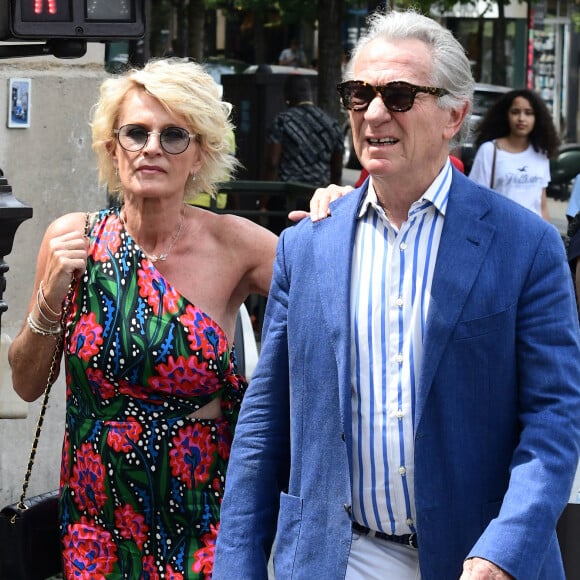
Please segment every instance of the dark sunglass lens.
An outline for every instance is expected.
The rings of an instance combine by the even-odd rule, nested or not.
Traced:
[[[368,106],[374,97],[375,92],[372,86],[364,84],[354,83],[345,87],[344,98],[346,108],[355,109]]]
[[[144,128],[137,125],[126,125],[121,128],[119,135],[122,140],[129,146],[143,146],[146,141],[147,141],[148,135],[147,131]]]
[[[403,112],[410,110],[414,103],[414,94],[411,88],[407,87],[388,87],[388,86],[383,89],[382,94],[383,100],[385,105],[390,111]]]
[[[167,149],[172,152],[182,152],[187,146],[189,142],[189,134],[184,129],[177,127],[171,127],[163,130],[161,134],[161,144]]]

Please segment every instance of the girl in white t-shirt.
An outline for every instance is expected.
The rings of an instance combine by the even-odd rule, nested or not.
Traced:
[[[476,143],[477,151],[469,177],[478,183],[492,188],[549,220],[546,196],[546,189],[550,179],[549,158],[557,152],[559,141],[549,110],[542,99],[533,91],[526,89],[518,89],[506,93],[491,107],[478,127]]]

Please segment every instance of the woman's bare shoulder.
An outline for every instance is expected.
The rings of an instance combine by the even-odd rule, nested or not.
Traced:
[[[199,210],[205,213],[200,215],[213,235],[224,243],[250,244],[252,245],[256,243],[275,246],[277,241],[277,236],[266,228],[244,217],[228,213],[219,214],[206,210]]]

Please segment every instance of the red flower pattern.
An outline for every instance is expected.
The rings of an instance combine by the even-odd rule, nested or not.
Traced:
[[[142,550],[147,539],[148,527],[145,523],[145,519],[143,515],[136,513],[131,505],[127,504],[115,509],[115,524],[122,537],[134,540],[139,550]]]
[[[217,376],[209,371],[207,362],[203,361],[199,363],[196,357],[188,357],[180,356],[176,358],[169,356],[166,363],[161,363],[155,367],[156,373],[149,380],[149,384],[156,390],[167,394],[200,396],[209,394],[221,388],[221,382]]]
[[[88,368],[86,372],[87,379],[96,398],[110,399],[116,396],[115,385],[108,381],[101,369]]]
[[[221,329],[209,316],[193,305],[189,304],[180,318],[181,322],[188,332],[188,338],[192,351],[202,350],[203,358],[209,360],[215,360],[229,350],[228,349],[227,337],[223,333]]]
[[[204,547],[198,549],[194,555],[194,562],[192,567],[192,571],[198,573],[203,573],[209,576],[212,574],[217,535],[219,527],[219,522],[217,526],[210,525],[210,532],[201,537]]]
[[[120,232],[122,231],[123,225],[119,220],[108,220],[104,227],[100,232],[99,240],[98,238],[94,244],[94,250],[92,255],[95,261],[105,262],[110,260],[111,255],[114,255],[119,249],[121,242]]]
[[[106,502],[107,498],[105,487],[105,467],[99,454],[95,453],[90,443],[83,443],[81,447],[76,454],[76,460],[73,466],[73,472],[70,482],[71,489],[74,490],[74,499],[80,510],[85,510],[88,514],[93,516],[97,515]]]
[[[103,344],[102,335],[102,327],[96,323],[96,318],[95,313],[91,312],[90,313],[81,315],[70,339],[70,352],[75,354],[83,360],[87,361],[93,356],[99,354],[99,347]]]
[[[174,571],[173,567],[169,564],[168,563],[165,567],[165,577],[164,575],[165,580],[184,580],[184,576],[179,572]]]
[[[67,579],[82,580],[103,580],[112,572],[117,561],[117,548],[110,533],[83,516],[79,522],[67,526],[67,531],[63,538],[63,551],[64,571]]]
[[[133,449],[135,444],[138,440],[143,430],[140,424],[135,417],[129,416],[126,422],[108,422],[109,430],[107,437],[107,444],[117,452],[122,453],[127,453]]]
[[[151,555],[147,555],[142,558],[142,562],[143,580],[160,580],[159,574],[155,565],[155,558]]]
[[[173,289],[153,266],[146,267],[138,269],[138,283],[140,296],[146,300],[153,310],[156,315],[161,315],[160,309],[162,309],[162,314],[178,312],[180,295]],[[162,299],[162,307],[160,305],[160,299]]]
[[[215,445],[212,440],[210,426],[197,424],[188,424],[179,430],[178,434],[172,440],[173,447],[170,451],[170,463],[172,474],[177,477],[190,489],[193,487],[192,474],[196,484],[203,484],[207,481],[215,450]]]

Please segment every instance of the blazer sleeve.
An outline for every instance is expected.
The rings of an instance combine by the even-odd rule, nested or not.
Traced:
[[[275,534],[280,494],[288,485],[290,459],[289,436],[289,370],[286,322],[289,286],[285,270],[284,244],[286,232],[282,232],[278,247],[273,276],[265,317],[260,358],[242,404],[227,472],[225,493],[221,511],[221,521],[215,555],[213,580],[228,579],[242,576],[256,580],[268,580],[267,566]]]
[[[546,223],[544,236],[539,239],[529,271],[517,305],[516,336],[518,399],[518,418],[520,426],[520,437],[512,457],[509,482],[498,516],[491,521],[467,557],[481,557],[494,562],[518,579],[537,578],[542,565],[554,565],[554,561],[546,562],[557,554],[555,530],[558,519],[568,500],[578,458],[580,438],[580,358],[579,331],[570,274],[562,242],[555,228]]]

